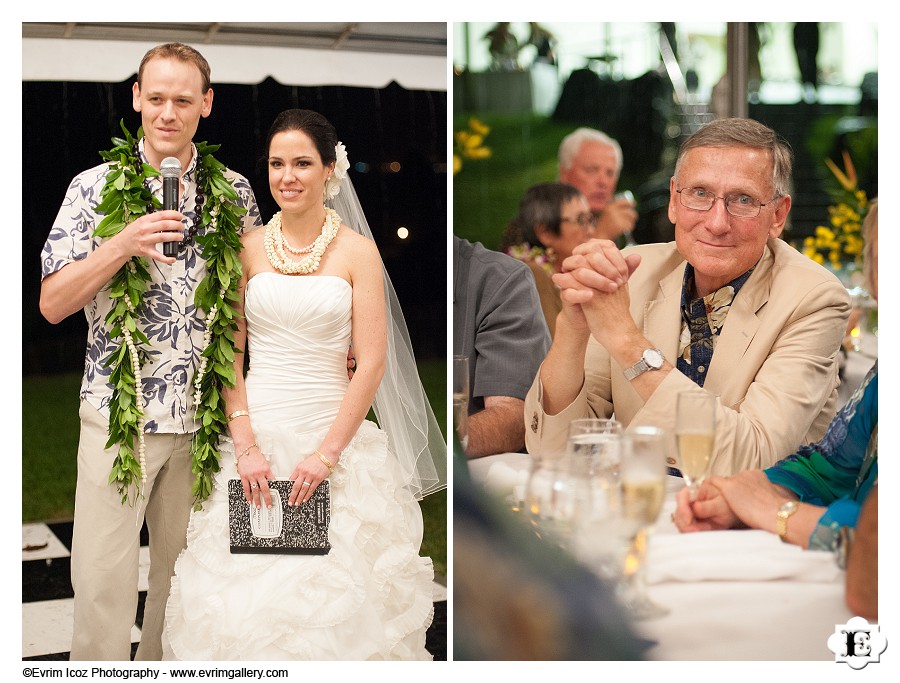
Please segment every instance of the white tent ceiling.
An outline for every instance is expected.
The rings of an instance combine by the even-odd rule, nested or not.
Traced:
[[[210,63],[213,83],[257,83],[270,76],[285,85],[342,85],[380,88],[394,80],[407,89],[447,90],[447,25],[442,23],[113,23],[22,23],[23,80],[55,80],[120,82],[134,75],[143,53],[158,43],[177,41],[189,44],[199,49]]]

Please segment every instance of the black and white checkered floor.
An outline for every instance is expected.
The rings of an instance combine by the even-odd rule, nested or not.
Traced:
[[[73,594],[70,579],[70,554],[72,530],[71,522],[45,524],[41,523],[24,524],[22,528],[22,656],[24,660],[68,660],[72,632]],[[426,647],[436,660],[446,660],[447,588],[436,580],[434,584],[435,616],[427,635]],[[147,583],[147,570],[150,564],[145,530],[142,537],[139,583],[139,601],[136,623],[132,630],[132,657],[139,641]]]

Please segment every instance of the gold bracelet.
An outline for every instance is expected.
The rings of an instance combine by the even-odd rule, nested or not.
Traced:
[[[234,462],[235,466],[237,466],[239,459],[243,457],[249,453],[254,447],[258,448],[258,444],[255,442],[248,447],[239,455],[235,457]]]
[[[238,417],[243,416],[250,416],[249,412],[246,410],[238,410],[228,415],[227,420],[229,422]]]
[[[313,453],[318,456],[321,461],[328,467],[330,473],[334,473],[334,466],[317,448]]]

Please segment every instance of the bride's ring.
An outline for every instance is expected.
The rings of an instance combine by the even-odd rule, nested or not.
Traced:
[[[258,483],[254,483],[256,482],[250,484],[251,489],[257,488],[258,487]]]
[[[305,481],[303,483],[304,486],[310,486],[311,484],[311,482]]]

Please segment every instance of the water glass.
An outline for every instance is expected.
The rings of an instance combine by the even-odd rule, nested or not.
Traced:
[[[456,354],[453,358],[453,424],[463,450],[466,451],[468,440],[468,404],[470,396],[469,375],[469,361],[468,357]]]
[[[613,419],[593,418],[576,419],[570,423],[566,457],[569,459],[570,466],[587,477],[592,493],[594,509],[592,514],[604,516],[617,505],[618,477],[622,428],[622,424]]]
[[[573,469],[567,457],[539,457],[534,459],[534,465],[526,488],[525,503],[526,517],[534,533],[541,539],[565,549],[569,551],[573,535],[580,521],[589,515],[591,507],[591,497],[588,479],[584,474]]]

